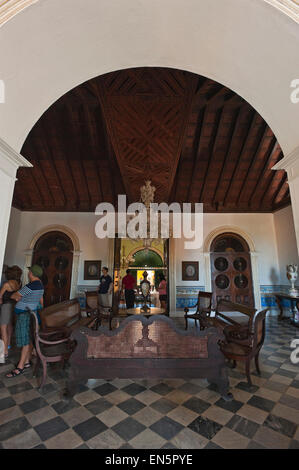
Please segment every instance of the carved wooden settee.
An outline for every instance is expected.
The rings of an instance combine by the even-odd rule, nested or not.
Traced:
[[[51,329],[64,328],[66,332],[72,333],[71,332],[80,326],[90,326],[95,320],[95,316],[91,316],[83,317],[81,312],[81,308],[78,299],[70,299],[62,302],[45,308],[41,311],[40,315],[41,317],[42,331],[50,331]]]
[[[218,342],[224,339],[221,331],[214,328],[209,328],[204,331],[186,331],[177,329],[171,319],[164,316],[155,316],[148,319],[140,315],[136,315],[124,320],[118,329],[111,331],[105,327],[101,327],[96,331],[81,327],[72,332],[71,339],[77,343],[75,349],[70,358],[70,367],[66,395],[76,394],[77,384],[92,378],[112,379],[117,378],[162,378],[207,378],[209,382],[217,384],[220,393],[225,400],[232,400],[232,395],[228,393],[229,385],[224,356],[220,350]]]

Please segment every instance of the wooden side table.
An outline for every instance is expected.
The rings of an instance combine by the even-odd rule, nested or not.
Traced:
[[[142,313],[141,308],[137,308],[127,309],[126,311],[127,315],[141,315],[147,318],[154,315],[164,315],[166,314],[166,310],[161,308],[155,307],[149,309],[151,310],[147,312],[143,312]]]
[[[299,296],[292,296],[286,293],[273,293],[280,311],[278,318],[279,321],[284,320],[290,320],[291,324],[297,327],[299,327]],[[283,315],[283,304],[282,306],[283,299],[286,299],[291,301],[292,316],[291,318]]]

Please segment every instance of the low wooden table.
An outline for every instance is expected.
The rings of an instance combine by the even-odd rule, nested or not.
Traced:
[[[151,310],[147,312],[145,312],[141,311],[141,308],[137,308],[127,309],[126,312],[129,315],[141,315],[147,318],[152,316],[155,315],[164,315],[166,314],[166,310],[161,308],[153,307],[149,309]]]
[[[297,327],[299,327],[299,296],[292,296],[286,293],[277,292],[279,293],[274,293],[272,294],[275,298],[278,306],[280,310],[280,313],[278,317],[278,320],[290,320],[293,325]],[[283,308],[282,303],[283,299],[286,299],[291,301],[291,303],[292,317],[288,317],[283,315]]]

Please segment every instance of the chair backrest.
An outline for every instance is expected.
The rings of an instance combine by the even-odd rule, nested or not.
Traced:
[[[99,298],[99,296],[98,291],[87,291],[86,294],[86,306],[91,309],[95,309],[94,310],[98,308]]]
[[[81,310],[80,305],[78,299],[72,299],[53,305],[42,310],[41,314],[42,326],[44,328],[51,327],[70,326],[81,318]]]
[[[216,316],[218,312],[220,315],[222,312],[231,313],[239,313],[241,318],[242,315],[246,322],[247,324],[247,317],[248,319],[248,326],[250,330],[251,328],[252,322],[256,311],[257,311],[255,308],[247,306],[243,304],[236,303],[222,298],[218,300],[216,308]],[[242,319],[240,318],[240,322],[243,323]],[[225,316],[229,318],[229,315],[225,314],[227,315]]]
[[[212,294],[211,292],[207,292],[199,291],[198,294],[197,309],[199,310],[204,308],[207,309],[211,309],[212,298]]]
[[[263,310],[255,313],[252,324],[253,342],[252,347],[254,350],[258,348],[259,350],[263,344],[265,336],[265,325],[266,315],[269,308],[267,308]]]

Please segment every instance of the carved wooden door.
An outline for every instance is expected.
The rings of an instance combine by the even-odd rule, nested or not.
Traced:
[[[211,262],[211,272],[212,280],[213,300],[214,306],[222,298],[253,307],[254,305],[254,300],[252,282],[251,260],[248,245],[242,238],[234,234],[223,234],[214,241],[212,245]]]
[[[63,301],[69,299],[71,286],[72,264],[73,260],[72,243],[70,239],[66,235],[61,232],[50,232],[39,239],[37,243],[34,251],[32,264],[39,264],[43,269],[43,275],[41,279],[43,283],[45,291],[44,296],[44,305],[47,306],[55,304]]]

